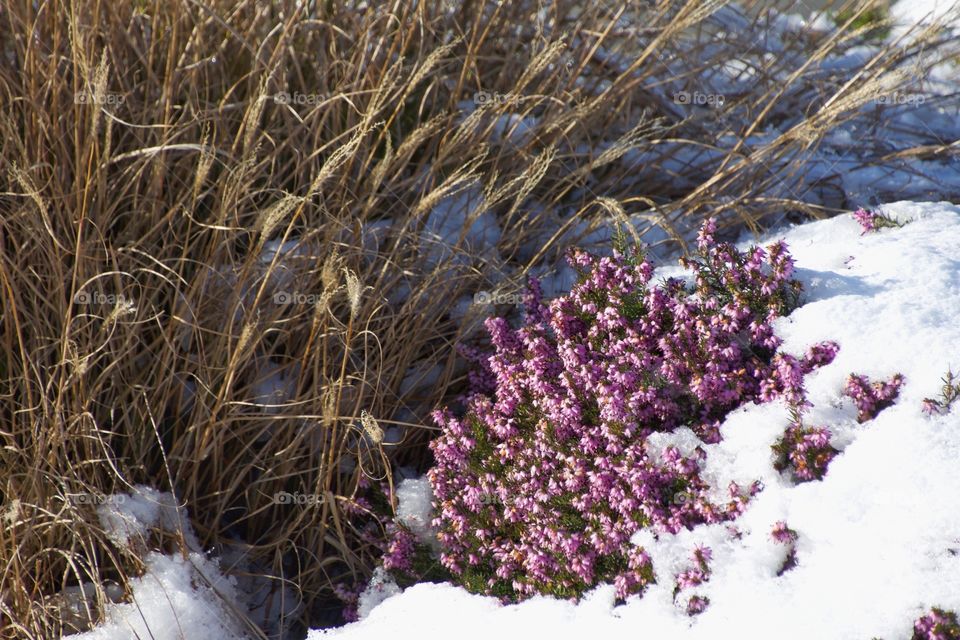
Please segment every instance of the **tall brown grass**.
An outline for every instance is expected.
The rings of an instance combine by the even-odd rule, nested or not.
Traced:
[[[52,638],[95,621],[107,591],[90,596],[89,619],[67,625],[51,599],[71,585],[120,583],[143,570],[141,556],[109,540],[92,505],[69,499],[70,495],[110,496],[141,482],[176,494],[206,550],[242,544],[244,561],[223,569],[259,566],[275,584],[293,585],[303,604],[289,628],[330,623],[332,584],[366,579],[380,551],[358,524],[356,497],[365,475],[390,484],[395,465],[427,465],[428,412],[462,386],[463,369],[453,348],[463,328],[450,313],[457,300],[500,277],[518,283],[532,263],[555,254],[572,238],[563,229],[602,214],[640,214],[678,238],[707,213],[731,213],[726,222],[755,229],[786,212],[827,215],[847,204],[765,195],[775,180],[788,180],[810,150],[896,70],[906,52],[889,49],[863,72],[853,95],[797,63],[786,86],[766,68],[750,94],[730,97],[719,111],[681,110],[661,93],[670,53],[701,51],[704,69],[729,59],[729,50],[710,49],[713,2],[588,3],[559,0],[496,3],[101,0],[9,0],[0,9],[0,460],[2,638]],[[476,254],[465,235],[437,266],[423,258],[431,250],[420,231],[435,204],[474,183],[502,228],[497,265]],[[785,111],[805,114],[798,123],[757,149],[735,144],[713,162],[670,169],[678,142],[718,150],[722,132],[744,138]],[[789,43],[804,60],[817,60],[861,37],[850,21],[834,33]],[[292,388],[269,408],[255,390],[267,371],[283,371]],[[529,118],[526,136],[495,136],[506,113]],[[278,505],[280,491],[322,495],[318,504]],[[400,389],[409,372],[440,365],[440,377]],[[298,243],[298,256],[263,260],[277,240]],[[366,230],[373,221],[395,221],[378,245]],[[401,423],[407,427],[401,444],[383,437],[384,430]],[[642,167],[624,168],[629,153],[653,159]],[[460,105],[478,94],[484,105],[470,115]],[[295,292],[296,304],[278,304],[277,291]],[[185,548],[184,538],[165,538],[165,549]],[[546,215],[528,215],[535,199]],[[534,242],[533,258],[520,250]]]

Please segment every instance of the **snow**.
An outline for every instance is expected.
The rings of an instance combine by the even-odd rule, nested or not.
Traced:
[[[293,284],[295,274],[302,270],[298,267],[311,264],[319,258],[319,253],[316,247],[304,242],[299,237],[283,242],[277,239],[265,242],[258,258],[258,264],[263,275],[269,275],[269,283],[273,291],[284,290]],[[257,288],[252,288],[247,295],[252,303],[252,294],[256,293]]]
[[[208,638],[212,640],[239,640],[250,637],[242,630],[233,612],[239,602],[235,580],[224,576],[217,561],[209,558],[200,551],[199,543],[183,511],[179,510],[173,496],[146,486],[135,486],[130,494],[110,495],[97,510],[100,523],[113,541],[123,546],[134,545],[143,550],[150,528],[157,528],[180,533],[187,547],[184,552],[167,555],[152,550],[144,554],[145,573],[129,581],[130,595],[125,603],[120,593],[112,594],[104,610],[105,622],[90,631],[66,636],[75,640],[129,640],[149,637],[155,640],[180,640],[184,638]],[[77,613],[85,611],[84,600],[92,606],[95,602],[92,589],[79,588],[62,594],[59,600],[66,601],[67,608]]]
[[[272,577],[272,569],[267,562],[255,559],[249,552],[249,546],[240,542],[219,544],[220,554],[217,560],[221,570],[229,569],[231,580],[235,580],[235,591],[238,601],[246,605],[246,614],[250,621],[257,625],[273,640],[288,640],[290,635],[282,635],[290,625],[289,620],[297,617],[302,611],[302,599],[289,582]]]
[[[365,257],[370,260],[378,255],[392,229],[395,220],[389,218],[377,220],[363,224],[361,233],[362,235],[361,241]]]
[[[467,255],[480,255],[489,259],[496,257],[496,246],[500,239],[501,233],[495,214],[485,208],[484,198],[479,186],[474,183],[457,188],[458,190],[444,198],[431,209],[421,236],[421,243],[425,249],[424,262],[432,268],[451,259],[455,263],[467,263]]]
[[[421,361],[421,362],[408,368],[402,381],[399,388],[399,394],[402,396],[407,396],[436,385],[444,371],[445,367],[440,364],[432,364]]]
[[[491,134],[491,140],[494,141],[502,139],[516,146],[521,146],[526,142],[532,131],[534,131],[538,123],[538,118],[531,116],[523,116],[516,114],[506,114],[497,118],[494,125]]]
[[[369,583],[359,598],[357,610],[360,617],[366,617],[376,607],[389,598],[400,593],[401,589],[382,567],[378,567],[374,572]]]
[[[412,532],[423,543],[436,547],[438,543],[433,529],[431,525],[431,504],[433,497],[431,486],[426,478],[403,479],[396,490],[398,502],[397,513],[397,520],[409,528]]]
[[[133,602],[107,605],[107,622],[88,632],[66,636],[74,640],[130,640],[144,638],[155,640],[181,640],[185,638],[205,638],[211,640],[238,640],[248,637],[234,621],[221,601],[224,595],[228,598],[234,597],[233,584],[221,575],[215,563],[199,553],[191,552],[186,559],[179,555],[166,555],[152,551],[146,558],[146,574],[131,581]]]
[[[897,0],[890,8],[891,17],[897,22],[903,25],[928,24],[942,21],[956,25],[960,17],[960,4],[955,0]]]
[[[804,305],[776,324],[787,352],[800,353],[813,342],[832,338],[841,345],[835,361],[807,377],[808,396],[814,405],[805,422],[830,427],[839,453],[823,481],[797,484],[773,469],[770,447],[790,421],[784,404],[747,405],[729,415],[722,427],[723,443],[702,446],[708,453],[703,474],[720,493],[732,479],[744,484],[760,479],[764,487],[733,526],[710,525],[659,538],[642,531],[633,539],[650,553],[659,581],[643,595],[615,608],[612,587],[600,586],[579,603],[538,597],[517,605],[501,606],[495,599],[472,595],[450,584],[420,584],[385,598],[374,608],[364,607],[360,621],[335,630],[313,630],[308,638],[404,638],[577,637],[766,638],[909,638],[914,620],[933,605],[960,610],[960,465],[960,414],[929,417],[921,413],[920,400],[938,393],[941,375],[960,364],[960,282],[960,207],[951,204],[899,202],[882,207],[883,212],[907,225],[864,235],[850,215],[804,224],[762,239],[784,238],[789,244],[806,290]],[[907,380],[896,403],[868,423],[858,424],[852,401],[841,396],[843,382],[852,371],[880,379],[901,372]],[[673,598],[674,577],[690,565],[689,555],[698,543],[713,549],[710,580]],[[778,576],[788,549],[772,540],[770,530],[781,519],[797,532],[796,567]],[[398,491],[402,508],[416,513],[425,507],[426,487],[406,479]],[[681,429],[654,442],[689,449],[697,444],[690,430]],[[685,600],[695,593],[711,599],[706,611],[693,619],[685,614]],[[658,276],[677,272],[672,268],[659,270]]]
[[[189,525],[184,519],[171,495],[144,485],[137,485],[131,494],[120,494],[108,497],[97,509],[98,520],[110,539],[121,546],[141,545],[145,542],[149,528],[160,527],[170,531],[181,532],[190,548],[198,551],[199,545]]]

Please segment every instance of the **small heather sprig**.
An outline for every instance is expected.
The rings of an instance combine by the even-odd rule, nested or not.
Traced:
[[[845,385],[844,394],[853,400],[858,409],[858,421],[862,423],[875,417],[879,412],[893,404],[897,397],[904,380],[902,374],[896,374],[888,381],[870,382],[869,378],[864,375],[850,374]]]
[[[333,585],[333,589],[334,595],[344,604],[341,613],[345,623],[355,622],[359,619],[358,612],[358,605],[360,596],[366,587],[361,581],[350,585],[341,582]]]
[[[788,571],[796,566],[796,553],[795,544],[799,536],[796,531],[788,527],[786,522],[779,521],[775,523],[771,532],[771,536],[775,543],[787,546],[787,553],[781,566],[778,570],[777,575],[779,576]]]
[[[785,521],[779,521],[775,523],[771,532],[771,536],[775,542],[786,545],[794,543],[797,540],[798,536],[797,532],[789,527]]]
[[[839,344],[833,341],[824,341],[810,346],[807,351],[801,359],[801,366],[802,370],[805,374],[811,372],[815,369],[831,363],[835,358],[839,350]]]
[[[778,471],[791,470],[796,480],[802,482],[822,479],[826,473],[828,465],[838,452],[830,443],[831,432],[824,427],[807,427],[798,422],[794,422],[786,430],[781,438],[772,446],[775,456],[774,466]]]
[[[709,580],[711,573],[709,563],[712,558],[712,551],[707,547],[697,545],[691,555],[691,559],[694,564],[694,566],[679,573],[676,577],[676,582],[674,590],[674,598],[682,590],[691,588],[699,585]]]
[[[709,564],[712,558],[712,552],[710,548],[698,544],[690,555],[693,566],[677,574],[673,595],[675,601],[681,591],[690,589],[705,583],[710,579],[711,571]],[[686,612],[690,617],[703,612],[709,604],[709,598],[693,593],[686,602]]]
[[[397,524],[392,524],[391,529],[388,533],[388,543],[382,559],[384,569],[391,571],[398,571],[408,573],[413,572],[413,563],[416,546],[416,537],[408,528]]]
[[[709,598],[701,595],[692,595],[687,603],[686,612],[688,616],[694,616],[699,614],[706,610],[710,602]]]
[[[914,624],[914,631],[911,640],[960,640],[960,623],[955,612],[944,610],[934,606],[930,612],[917,619]]]
[[[871,232],[877,231],[882,228],[899,228],[905,225],[881,213],[859,208],[852,214],[855,219],[861,226],[862,230],[861,235]]]
[[[801,358],[784,353],[777,353],[773,358],[768,377],[761,381],[760,393],[763,400],[772,400],[779,397],[783,398],[790,409],[796,423],[801,415],[810,404],[806,398],[806,390],[804,386],[804,376],[816,369],[831,363],[839,350],[839,345],[832,341],[824,341],[811,346]]]
[[[955,382],[956,377],[949,369],[948,372],[942,380],[943,384],[939,399],[924,398],[922,402],[922,408],[923,412],[929,415],[941,414],[949,411],[951,406],[960,396],[960,382]]]
[[[647,437],[688,425],[706,442],[719,441],[722,418],[742,404],[781,396],[802,404],[802,375],[832,359],[837,346],[823,342],[801,359],[774,358],[781,342],[772,329],[774,320],[796,306],[801,285],[791,279],[794,264],[783,242],[742,252],[715,239],[716,224],[709,220],[698,237],[697,254],[683,262],[693,271],[693,288],[676,278],[652,284],[653,266],[640,252],[626,253],[621,246],[608,258],[572,251],[568,259],[581,277],[569,294],[545,304],[535,281],[528,290],[524,323],[517,330],[500,317],[486,321],[493,354],[469,353],[480,364],[462,418],[445,409],[433,415],[442,433],[431,445],[436,464],[430,472],[442,564],[466,589],[514,601],[540,593],[575,599],[600,582],[615,583],[618,600],[641,592],[656,579],[649,556],[629,542],[634,533],[647,527],[668,535],[700,524],[730,521],[741,513],[749,496],[732,486],[729,504],[716,504],[700,471],[704,450],[688,458],[671,446],[660,452],[648,451]]]

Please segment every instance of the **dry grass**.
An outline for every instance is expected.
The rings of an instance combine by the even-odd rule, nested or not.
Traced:
[[[699,51],[704,69],[724,59],[724,48],[710,49],[709,2],[661,3],[629,14],[621,5],[557,0],[544,4],[541,29],[527,3],[421,3],[261,2],[10,0],[0,11],[0,451],[2,638],[52,638],[65,628],[51,599],[69,585],[119,583],[143,569],[139,552],[109,542],[92,505],[69,500],[71,494],[109,495],[142,483],[177,493],[205,549],[242,542],[244,562],[296,587],[303,604],[292,626],[329,622],[331,584],[366,578],[378,555],[353,502],[364,474],[390,483],[393,465],[423,465],[430,428],[426,413],[460,387],[464,373],[452,347],[462,333],[450,310],[461,296],[505,278],[516,283],[530,266],[562,249],[563,228],[589,216],[642,214],[679,236],[707,213],[734,212],[727,221],[756,228],[785,212],[826,215],[833,209],[798,197],[768,195],[820,141],[896,72],[904,50],[888,50],[863,72],[853,93],[798,63],[785,86],[771,68],[759,70],[754,92],[729,97],[721,111],[685,110],[664,99],[665,53]],[[434,250],[419,232],[437,201],[477,183],[502,230],[498,262],[477,256],[465,238],[435,266],[423,257]],[[724,130],[741,140],[785,113],[803,117],[759,148],[717,143]],[[790,45],[812,62],[857,40],[848,30]],[[273,407],[264,407],[254,388],[268,371],[283,370],[293,388]],[[723,151],[716,159],[677,171],[668,167],[679,143]],[[504,113],[537,118],[523,140],[492,136]],[[465,118],[458,104],[480,91],[503,95]],[[320,505],[281,505],[274,497],[283,491],[322,495]],[[298,258],[261,259],[276,240],[298,242]],[[403,387],[409,370],[440,365],[439,377]],[[395,222],[379,247],[362,230],[385,218]],[[631,153],[658,160],[625,172],[623,161]],[[399,445],[382,434],[400,422],[408,427]],[[277,304],[275,294],[294,291],[300,304]],[[167,537],[156,545],[185,549],[184,537]],[[545,216],[528,216],[532,199],[542,204]],[[91,618],[109,594],[91,599]],[[411,291],[402,302],[393,294],[403,286]],[[521,259],[531,242],[540,250]]]

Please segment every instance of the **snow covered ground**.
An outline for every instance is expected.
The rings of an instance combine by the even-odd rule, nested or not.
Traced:
[[[388,635],[393,638],[600,637],[740,638],[899,639],[910,637],[913,621],[932,606],[960,609],[960,414],[929,417],[921,411],[921,399],[937,394],[948,367],[960,367],[960,207],[948,204],[900,202],[882,207],[886,214],[909,224],[861,236],[858,224],[849,216],[805,224],[775,235],[788,241],[806,288],[806,304],[777,324],[786,351],[799,353],[815,341],[833,339],[841,345],[836,360],[808,377],[809,396],[814,405],[806,422],[831,428],[834,446],[842,450],[823,481],[795,485],[773,469],[770,447],[789,422],[784,404],[750,405],[730,414],[723,427],[724,442],[710,446],[706,475],[720,489],[733,479],[745,484],[760,478],[765,487],[736,524],[738,536],[722,525],[701,526],[676,536],[639,535],[637,540],[651,553],[659,582],[644,595],[615,608],[613,587],[600,587],[579,604],[542,597],[509,607],[450,585],[421,584],[397,594],[391,585],[375,587],[389,596],[358,622],[339,629],[311,632],[310,640],[327,637],[363,639]],[[852,400],[841,395],[845,377],[854,372],[882,380],[901,372],[907,380],[895,405],[868,422],[859,425]],[[713,549],[712,577],[695,591],[711,600],[705,612],[694,618],[687,616],[683,600],[673,601],[674,576],[690,564],[689,557],[696,543]],[[797,566],[777,577],[788,550],[769,535],[776,521],[785,521],[799,536],[796,545]],[[667,439],[682,447],[696,444],[691,433],[678,432]]]
[[[601,586],[579,603],[539,597],[511,607],[447,584],[420,584],[402,591],[380,572],[360,602],[361,621],[336,629],[311,631],[308,640],[390,638],[604,637],[870,639],[909,639],[913,621],[932,606],[960,609],[960,412],[928,417],[920,410],[923,397],[936,397],[948,367],[960,367],[960,205],[902,202],[883,206],[883,212],[907,225],[864,235],[850,215],[804,224],[770,236],[787,240],[806,290],[805,304],[777,324],[786,351],[800,353],[813,342],[831,339],[841,344],[836,360],[806,378],[812,407],[806,423],[827,426],[840,453],[833,461],[824,480],[797,485],[774,470],[770,447],[789,422],[783,403],[746,406],[730,414],[722,427],[723,443],[710,445],[704,475],[720,492],[732,479],[745,484],[760,478],[765,486],[731,530],[723,525],[701,526],[673,537],[639,534],[635,540],[650,552],[659,581],[643,595],[615,608],[613,587]],[[133,582],[133,601],[107,606],[107,623],[75,640],[117,640],[141,637],[223,640],[246,637],[229,612],[248,607],[234,580],[220,574],[217,563],[192,548],[188,558],[148,554],[146,575]],[[142,495],[101,508],[102,523],[120,539],[136,543],[148,526],[185,527],[166,510],[172,503],[161,494],[141,488]],[[906,381],[895,404],[861,425],[852,401],[841,394],[844,381],[851,371],[881,380],[902,372]],[[703,614],[688,617],[684,598],[672,595],[676,574],[690,566],[689,556],[697,543],[712,548],[711,579],[691,591],[711,601]],[[400,516],[420,535],[429,536],[425,481],[411,479],[400,486]],[[789,551],[770,537],[778,520],[797,532],[796,567],[777,576]],[[661,439],[684,449],[701,444],[683,428]]]

